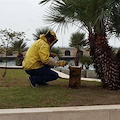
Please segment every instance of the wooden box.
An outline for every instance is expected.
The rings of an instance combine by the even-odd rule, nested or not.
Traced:
[[[80,88],[81,80],[81,67],[75,66],[70,66],[69,69],[70,69],[70,73],[69,84],[69,88],[73,88],[77,89]]]

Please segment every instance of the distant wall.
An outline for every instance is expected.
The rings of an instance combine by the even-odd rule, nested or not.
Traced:
[[[65,56],[71,56],[75,57],[76,55],[77,49],[75,48],[68,47],[70,48],[60,48],[61,55],[62,57]],[[91,55],[90,54],[88,49],[81,49],[81,50],[83,53],[83,55],[87,56]]]

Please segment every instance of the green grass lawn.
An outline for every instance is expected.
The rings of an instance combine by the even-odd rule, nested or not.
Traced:
[[[115,104],[120,104],[120,90],[116,91],[107,90],[101,87],[101,83],[97,82],[93,82],[81,81],[81,87],[78,89],[69,89],[68,86],[69,81],[65,79],[59,79],[55,81],[49,82],[50,86],[39,86],[35,88],[31,88],[27,79],[28,75],[25,73],[23,69],[16,70],[16,69],[7,70],[7,73],[5,78],[2,78],[2,75],[4,70],[0,68],[0,109],[7,108],[27,108],[46,107],[50,107],[77,106],[96,105]]]

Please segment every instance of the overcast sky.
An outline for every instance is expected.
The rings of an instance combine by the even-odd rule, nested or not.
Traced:
[[[22,32],[22,31],[25,32],[26,36],[30,41],[27,42],[27,46],[29,46],[34,42],[33,40],[33,36],[32,34],[36,32],[34,31],[38,28],[42,28],[46,26],[49,26],[43,19],[46,13],[45,11],[48,6],[48,5],[43,6],[39,5],[40,0],[0,0],[0,29],[5,29],[5,28],[13,30],[13,31]],[[63,32],[58,32],[56,33],[59,41],[54,45],[57,47],[68,47],[69,45],[70,35],[75,32],[76,32],[77,28],[76,30],[75,27],[70,27],[70,29],[65,29],[65,33]],[[118,39],[112,38],[110,42],[110,44],[111,46],[120,47],[120,41]],[[56,29],[53,30],[56,32]]]

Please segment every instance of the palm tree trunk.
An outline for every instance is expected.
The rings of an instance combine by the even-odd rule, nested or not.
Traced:
[[[119,49],[117,54],[116,55],[116,59],[118,64],[119,72],[119,81],[120,79],[120,49]]]
[[[90,54],[92,57],[96,71],[97,74],[101,80],[103,85],[103,87],[111,89],[119,89],[120,87],[119,70],[117,61],[116,61],[114,53],[113,54],[112,50],[108,44],[108,43],[105,37],[101,36],[93,35],[95,34],[91,34],[89,35],[90,49]]]
[[[75,60],[75,66],[79,66],[80,56],[80,51],[81,50],[77,49]]]
[[[96,35],[95,35],[91,33],[89,35],[90,51],[90,55],[93,61],[95,70],[98,76],[98,78],[100,78],[102,82],[103,86],[105,86],[103,75],[102,71],[101,64],[99,61],[99,59],[97,59],[97,57],[95,53],[96,47]]]

